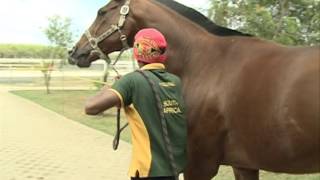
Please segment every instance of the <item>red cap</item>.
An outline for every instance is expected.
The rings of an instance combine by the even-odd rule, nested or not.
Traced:
[[[136,35],[133,49],[135,59],[138,61],[146,63],[163,63],[166,61],[167,57],[164,53],[166,49],[167,45],[166,39],[165,38],[162,33],[157,30],[153,28],[148,28],[140,30]]]

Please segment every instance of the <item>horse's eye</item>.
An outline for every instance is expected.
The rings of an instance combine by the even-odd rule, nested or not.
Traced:
[[[102,16],[107,12],[105,10],[101,9],[98,11],[98,15],[101,16]]]
[[[105,8],[101,9],[98,11],[98,15],[101,16],[105,15],[108,11],[115,9],[119,6],[117,5],[115,5],[110,8],[108,8],[108,10]]]

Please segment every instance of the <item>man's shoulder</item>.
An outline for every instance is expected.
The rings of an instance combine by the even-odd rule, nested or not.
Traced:
[[[127,74],[120,79],[123,79],[125,81],[137,82],[141,81],[145,81],[144,77],[142,76],[140,72],[138,72],[139,70],[135,71],[134,71]],[[180,83],[181,80],[180,79],[177,75],[171,73],[166,71],[162,71],[162,73],[157,73],[158,75],[163,77],[168,80],[171,81],[178,83]],[[149,76],[152,77],[154,76]]]
[[[167,72],[171,77],[175,79],[180,80],[180,78],[176,75],[172,73]]]
[[[139,74],[137,71],[132,71],[134,72],[131,72],[123,76],[121,79],[128,79],[132,80],[136,79],[140,79],[140,75]]]
[[[172,73],[167,72],[168,76],[169,77],[171,81],[173,81],[177,83],[180,83],[181,81],[180,77],[179,77],[176,75]]]
[[[135,71],[134,71],[132,72],[131,72],[123,76],[118,80],[114,83],[114,86],[126,86],[130,87],[137,86],[137,84],[139,88],[139,84],[144,83],[145,80],[144,79],[139,72]]]

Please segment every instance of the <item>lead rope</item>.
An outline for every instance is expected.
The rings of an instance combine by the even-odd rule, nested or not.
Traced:
[[[122,128],[121,125],[121,121],[120,123],[121,115],[121,107],[118,107],[117,110],[117,115],[116,119],[117,123],[116,127],[116,131],[113,141],[113,149],[115,152],[118,148],[120,140],[120,136],[122,132],[129,124],[127,122]],[[118,61],[123,53],[124,51],[125,50],[121,51],[119,55],[112,65],[112,69],[113,69],[119,77],[120,73],[116,70],[115,66]],[[132,60],[134,64],[134,60],[132,58]],[[134,69],[134,66],[133,67]]]
[[[116,150],[118,149],[121,132],[128,126],[128,123],[127,123],[122,127],[120,129],[120,121],[121,109],[120,106],[117,110],[117,128],[115,136],[113,142],[113,149]]]
[[[137,70],[147,81],[151,87],[152,91],[157,102],[157,109],[159,117],[161,122],[162,132],[163,137],[165,141],[166,146],[165,148],[167,152],[169,161],[170,163],[171,169],[174,175],[175,179],[175,180],[179,180],[178,169],[176,164],[174,160],[173,151],[170,140],[168,130],[167,123],[164,116],[163,109],[163,108],[159,94],[159,93],[156,88],[156,84],[149,78],[145,72],[141,70]]]

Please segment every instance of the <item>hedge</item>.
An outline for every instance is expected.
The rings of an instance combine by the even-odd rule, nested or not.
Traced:
[[[57,59],[61,59],[66,57],[67,50],[60,48],[49,46],[33,44],[0,44],[0,58],[35,58],[44,59],[48,58]]]

